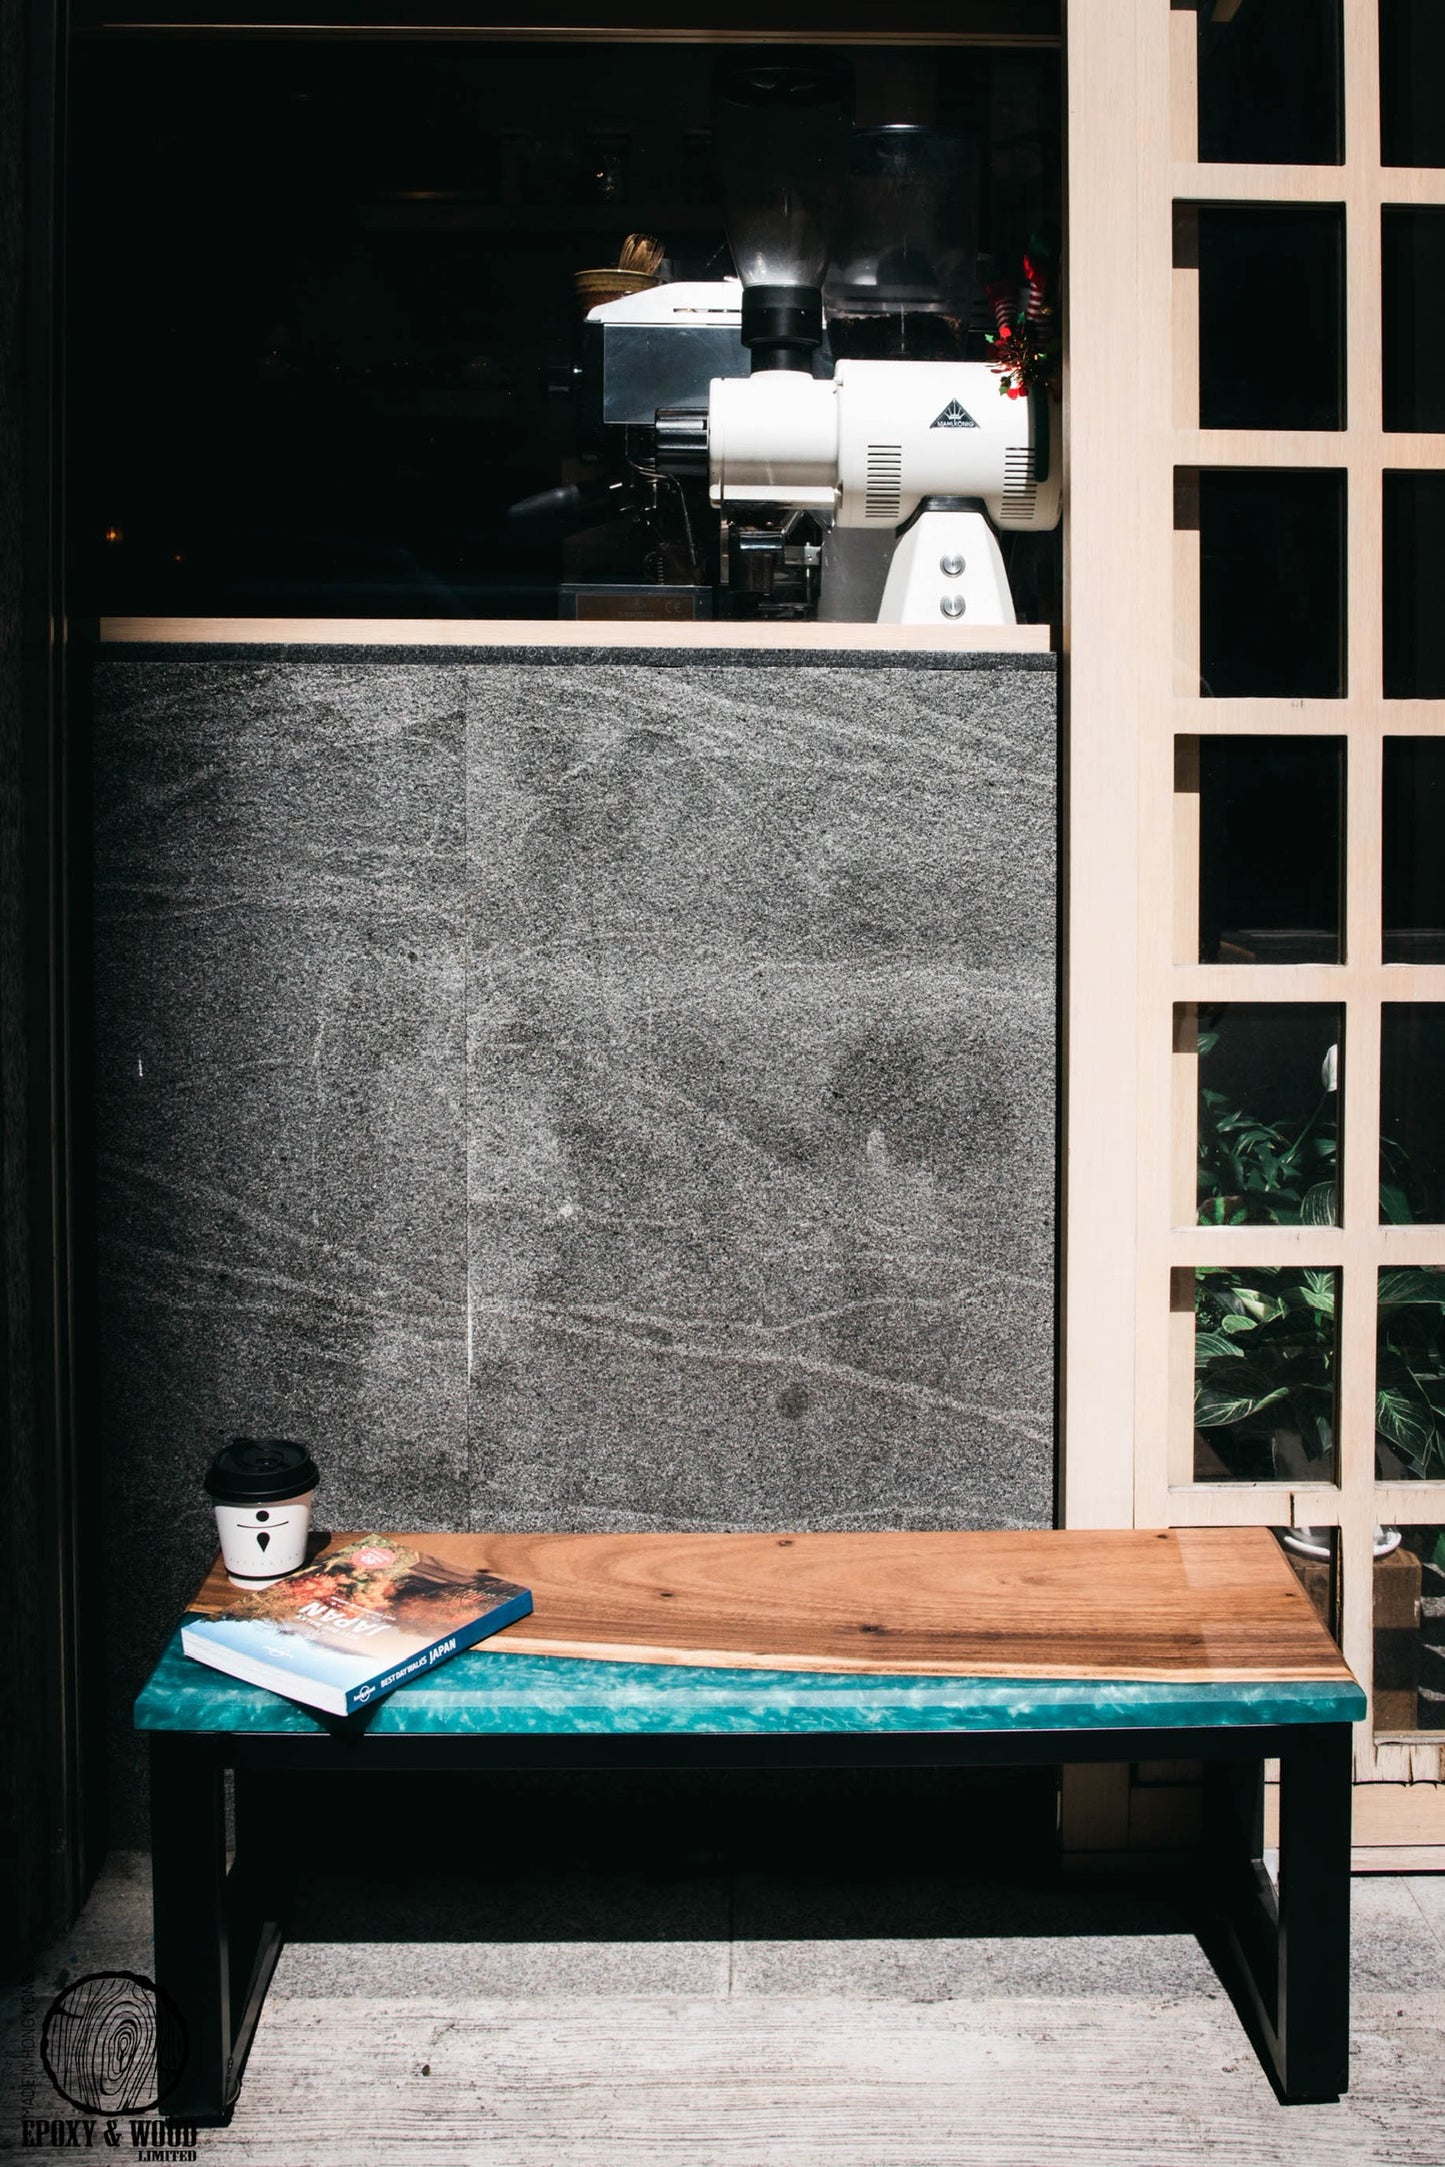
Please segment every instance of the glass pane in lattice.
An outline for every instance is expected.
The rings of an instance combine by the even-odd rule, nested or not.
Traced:
[[[1200,889],[1200,961],[1244,964],[1340,961],[1342,924],[1344,740],[1336,737],[1290,738],[1210,736],[1199,739]]]
[[[1385,1003],[1382,1012],[1380,1129],[1380,1217],[1384,1223],[1445,1223],[1445,1003]]]
[[[1445,164],[1445,12],[1440,0],[1380,0],[1380,103],[1383,165],[1437,167]]]
[[[1201,161],[1324,164],[1339,162],[1342,154],[1341,99],[1341,0],[1266,0],[1262,6],[1247,0],[1231,9],[1199,6],[1198,57],[1198,153]]]
[[[1336,1526],[1306,1526],[1273,1530],[1286,1557],[1322,1622],[1334,1638],[1339,1639],[1339,1540]]]
[[[1335,1480],[1338,1272],[1322,1268],[1202,1267],[1195,1274],[1194,1480],[1201,1481]]]
[[[1200,691],[1206,697],[1340,697],[1345,689],[1343,640],[1345,484],[1340,470],[1201,470],[1199,477],[1200,581]]]
[[[1328,206],[1200,207],[1198,214],[1200,427],[1339,429],[1343,420],[1343,208]],[[1283,304],[1289,321],[1289,359],[1284,366],[1277,338]]]
[[[1390,698],[1445,698],[1445,608],[1440,607],[1445,588],[1445,471],[1387,471],[1384,476],[1383,626],[1384,640],[1384,694]]]
[[[1439,963],[1445,956],[1445,739],[1387,737],[1384,742],[1383,909],[1383,958],[1387,962]]]
[[[1382,215],[1382,364],[1384,424],[1387,431],[1445,431],[1445,256],[1445,208],[1387,208]]]
[[[1445,1480],[1445,1271],[1435,1268],[1401,1267],[1381,1270],[1378,1277],[1376,1385],[1376,1472],[1381,1480]]]
[[[1333,1225],[1339,1222],[1342,1017],[1338,1004],[1292,1003],[1234,1003],[1198,1008],[1197,1193],[1199,1222],[1208,1225],[1273,1224]]]
[[[1445,1731],[1445,1527],[1422,1526],[1380,1531],[1374,1568],[1373,1722],[1376,1732],[1408,1733]]]

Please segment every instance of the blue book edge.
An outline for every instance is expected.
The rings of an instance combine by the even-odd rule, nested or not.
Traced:
[[[214,1643],[198,1632],[199,1646],[189,1644],[192,1632],[213,1622],[205,1612],[187,1612],[181,1621],[180,1640],[186,1658],[243,1684],[251,1684],[302,1707],[325,1714],[348,1717],[371,1706],[390,1693],[532,1612],[534,1605],[531,1590],[522,1589],[468,1625],[446,1634],[376,1677],[346,1689],[343,1696],[321,1685],[313,1698],[288,1689],[292,1681],[277,1673],[263,1681],[235,1664],[216,1660]],[[248,1657],[249,1670],[273,1672],[273,1666]]]
[[[465,1651],[533,1610],[533,1599],[530,1590],[523,1590],[471,1625],[443,1637],[375,1680],[350,1689],[346,1693],[346,1715],[354,1714],[413,1678],[429,1671],[439,1662]]]

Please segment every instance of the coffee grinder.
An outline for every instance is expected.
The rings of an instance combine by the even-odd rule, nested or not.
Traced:
[[[977,279],[977,149],[955,132],[915,126],[852,128],[847,71],[830,55],[730,63],[716,80],[714,131],[736,279],[660,287],[601,306],[588,316],[593,416],[618,468],[677,497],[697,579],[715,579],[719,614],[959,627],[1013,623],[1016,616],[997,533],[1051,529],[1061,516],[1062,462],[1056,419],[1041,388],[1007,397],[993,361],[963,358]]]

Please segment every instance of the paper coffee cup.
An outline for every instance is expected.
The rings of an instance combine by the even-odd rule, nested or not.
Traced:
[[[229,1579],[238,1587],[264,1588],[298,1569],[305,1562],[313,1493],[320,1478],[307,1447],[282,1439],[235,1439],[217,1454],[204,1480],[215,1509],[222,1557]]]

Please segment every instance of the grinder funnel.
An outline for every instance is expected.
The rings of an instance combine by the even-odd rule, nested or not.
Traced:
[[[714,79],[714,142],[729,243],[743,288],[742,338],[751,351],[754,369],[809,367],[809,356],[822,337],[821,290],[847,165],[851,128],[852,82],[850,69],[833,55],[791,51],[786,58],[764,53],[720,65]]]
[[[961,358],[977,280],[980,162],[977,140],[965,132],[929,126],[889,125],[859,130],[853,138],[843,206],[833,228],[834,245],[824,293],[830,340],[836,356],[921,360]]]

